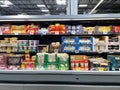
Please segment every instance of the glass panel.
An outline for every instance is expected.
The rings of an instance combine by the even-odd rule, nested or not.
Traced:
[[[55,15],[66,14],[66,10],[67,2],[66,0],[0,0],[0,14],[3,15],[16,15],[20,14],[35,15],[47,15],[45,14],[50,15]]]
[[[78,0],[78,14],[100,14],[115,13],[120,13],[120,0]]]

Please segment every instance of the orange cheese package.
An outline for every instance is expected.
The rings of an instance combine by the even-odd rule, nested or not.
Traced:
[[[62,24],[56,24],[54,25],[50,25],[49,28],[49,33],[52,34],[65,34],[66,32],[66,26]]]

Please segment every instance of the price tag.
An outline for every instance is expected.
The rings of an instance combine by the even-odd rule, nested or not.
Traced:
[[[19,33],[18,32],[14,32],[14,35],[19,35]]]
[[[11,53],[11,51],[12,50],[8,49],[7,48],[6,53]]]
[[[25,53],[29,53],[29,50],[25,50]]]
[[[103,67],[99,67],[98,70],[99,71],[104,71],[104,68]]]
[[[98,51],[98,53],[102,53],[102,51]]]
[[[57,35],[59,35],[59,32],[57,31],[54,33]]]
[[[92,34],[92,31],[88,31],[88,34]]]
[[[0,35],[3,35],[2,31],[1,33],[0,31]]]
[[[54,49],[54,53],[58,53],[58,49]]]
[[[46,35],[46,32],[44,30],[42,34],[45,35]]]
[[[103,34],[108,34],[108,32],[107,31],[103,31]]]
[[[34,31],[30,31],[30,35],[34,35]]]

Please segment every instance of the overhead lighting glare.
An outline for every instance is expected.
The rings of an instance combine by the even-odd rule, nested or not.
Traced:
[[[49,10],[40,10],[43,12],[49,12]]]
[[[47,7],[44,5],[37,5],[37,7]]]
[[[91,14],[95,11],[95,10],[104,0],[100,0],[100,2],[88,13]]]
[[[7,5],[12,5],[14,4],[7,0],[3,0],[5,1],[0,1],[2,4]]]
[[[79,7],[87,7],[89,5],[85,4],[81,5],[83,4],[79,5]]]
[[[0,5],[0,7],[10,7],[7,5]]]
[[[66,4],[66,0],[56,0],[56,3],[59,5],[65,5]]]

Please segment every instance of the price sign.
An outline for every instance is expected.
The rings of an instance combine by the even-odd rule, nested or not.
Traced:
[[[57,31],[54,33],[57,35],[59,35],[59,32]]]
[[[29,53],[29,50],[25,50],[25,53]]]
[[[0,35],[3,35],[2,31],[1,33],[0,31]]]
[[[11,53],[11,51],[12,50],[8,49],[7,48],[6,53]]]

